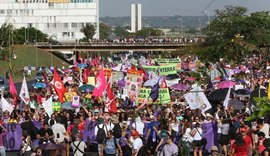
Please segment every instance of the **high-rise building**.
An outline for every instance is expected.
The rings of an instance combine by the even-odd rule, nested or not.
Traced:
[[[137,29],[138,31],[142,29],[142,9],[141,4],[137,4]]]
[[[136,5],[135,4],[131,4],[131,32],[135,33],[136,31]]]
[[[137,31],[142,29],[142,9],[141,4],[131,4],[131,32],[136,33],[134,32],[138,32]]]
[[[84,34],[80,31],[83,26],[87,24],[91,24],[96,26],[96,33],[93,37],[99,39],[99,0],[0,0],[0,25],[6,22],[11,22],[16,28],[25,27],[34,27],[38,29],[44,33],[48,34],[48,36],[61,42],[69,41],[75,42],[75,41],[83,38]]]

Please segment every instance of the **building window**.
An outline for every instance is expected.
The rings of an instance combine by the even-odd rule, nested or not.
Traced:
[[[49,8],[54,8],[54,3],[48,3]]]
[[[0,10],[0,14],[5,14],[5,10]]]
[[[62,32],[62,34],[63,38],[68,37],[70,37],[70,32]]]
[[[64,23],[64,28],[69,28],[69,24],[68,23]]]
[[[10,15],[12,14],[12,10],[7,10],[7,14]]]
[[[77,23],[72,23],[71,26],[73,28],[77,28]]]

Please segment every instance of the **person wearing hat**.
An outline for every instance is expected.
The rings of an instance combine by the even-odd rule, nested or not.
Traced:
[[[140,135],[138,131],[137,130],[133,130],[131,134],[132,138],[133,138],[132,149],[132,156],[137,156],[138,153],[140,149],[143,145],[143,143],[140,137]]]
[[[219,154],[217,146],[212,146],[211,151],[211,156],[221,156],[223,155]]]
[[[160,124],[158,121],[156,121],[154,116],[152,114],[150,117],[150,123],[148,123],[147,128],[148,130],[146,135],[147,143],[147,148],[150,149],[151,149],[151,153],[154,153],[156,148],[158,144],[157,140],[158,128]]]
[[[213,133],[214,129],[215,122],[213,121],[213,117],[210,113],[206,113],[205,118],[207,119],[205,120],[204,121],[204,126],[207,127],[202,134],[202,135],[204,134]],[[214,141],[215,143],[214,138],[215,140],[214,135],[210,135],[204,138],[207,139],[207,143],[204,147],[207,151],[209,154],[211,151],[211,147],[214,146]]]

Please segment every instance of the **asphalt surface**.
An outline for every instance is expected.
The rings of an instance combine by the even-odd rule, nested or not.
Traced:
[[[16,83],[14,84],[18,94],[19,94],[21,89],[22,83],[23,82],[18,82],[20,83]],[[28,91],[32,86],[32,84],[36,81],[33,80],[29,80],[31,81],[27,81],[27,83]]]

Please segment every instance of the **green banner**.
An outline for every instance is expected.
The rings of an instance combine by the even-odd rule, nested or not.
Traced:
[[[170,101],[170,96],[169,89],[167,88],[160,88],[159,91],[159,96],[157,100],[157,101],[153,102],[156,104],[165,104],[170,102],[171,100]],[[137,104],[142,103],[144,103],[145,100],[148,99],[147,102],[147,104],[151,104],[152,103],[152,99],[149,97],[151,90],[150,88],[141,88],[139,92],[139,94],[137,100]]]
[[[60,112],[61,110],[61,103],[59,102],[53,102],[52,109],[53,107],[53,111],[55,111]]]
[[[176,66],[174,63],[173,65],[159,66],[143,66],[143,70],[144,68],[147,72],[151,72],[151,71],[157,74],[158,75],[164,75],[175,74],[177,73]]]
[[[180,59],[175,58],[173,59],[153,59],[158,63],[173,63],[178,64],[176,63],[181,63]]]
[[[177,70],[181,70],[181,60],[176,58],[172,59],[155,59],[155,60],[160,66],[175,65]]]

